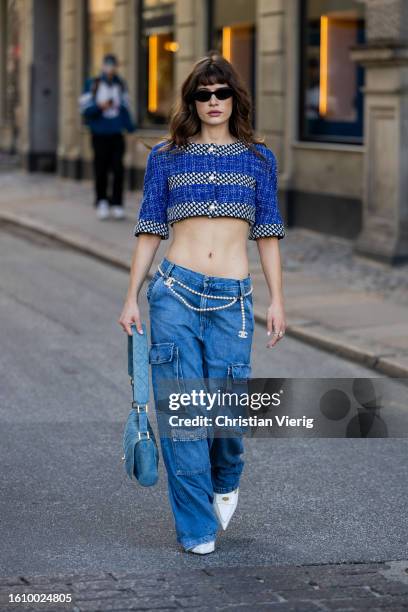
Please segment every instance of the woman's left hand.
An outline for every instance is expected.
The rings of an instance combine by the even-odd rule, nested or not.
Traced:
[[[267,348],[271,348],[280,340],[284,337],[285,332],[286,328],[286,324],[283,303],[280,301],[272,301],[267,311],[267,333],[273,337],[269,340],[267,344]]]

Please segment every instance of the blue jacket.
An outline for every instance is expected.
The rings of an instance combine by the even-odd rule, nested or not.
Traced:
[[[279,208],[277,192],[277,162],[274,154],[266,145],[260,144],[253,145],[265,158],[260,158],[240,139],[233,143],[222,145],[197,143],[190,141],[183,147],[173,146],[171,150],[159,152],[164,143],[157,143],[149,153],[145,172],[143,194],[138,219],[133,231],[135,236],[145,232],[160,235],[163,240],[169,237],[169,225],[186,218],[196,216],[205,216],[212,218],[226,216],[248,220],[249,228],[248,238],[252,240],[263,237],[276,237],[281,240],[286,234]]]
[[[96,78],[91,78],[86,80],[83,92],[79,99],[80,111],[84,119],[85,124],[89,127],[92,133],[99,134],[109,134],[122,133],[123,131],[134,132],[136,128],[129,106],[129,98],[125,81],[115,74],[110,82],[104,73]],[[111,99],[113,102],[112,106],[104,111],[97,104]]]

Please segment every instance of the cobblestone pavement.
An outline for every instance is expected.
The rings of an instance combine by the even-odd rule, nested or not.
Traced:
[[[350,289],[362,290],[379,294],[386,299],[402,305],[408,305],[408,265],[395,266],[393,267],[367,260],[354,254],[352,241],[322,234],[304,229],[291,229],[291,239],[282,245],[285,269],[292,271],[308,268],[323,279],[340,283]]]
[[[50,612],[61,610],[80,612],[139,610],[159,610],[163,612],[182,609],[197,612],[208,610],[269,610],[282,612],[367,611],[371,612],[408,610],[408,561],[395,561],[384,563],[372,563],[298,566],[218,567],[181,571],[150,573],[102,572],[95,574],[78,574],[47,576],[19,576],[0,579],[0,602],[2,612],[13,610],[46,610]],[[71,603],[9,604],[10,596],[24,595],[39,594],[58,596],[70,595]]]

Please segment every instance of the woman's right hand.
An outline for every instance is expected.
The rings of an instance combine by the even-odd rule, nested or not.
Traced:
[[[131,324],[135,322],[138,333],[143,334],[139,307],[136,299],[126,299],[120,318],[118,319],[118,323],[122,326],[123,330],[127,332],[129,336],[132,335]]]

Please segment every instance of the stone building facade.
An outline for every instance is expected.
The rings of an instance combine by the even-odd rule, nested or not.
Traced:
[[[142,186],[148,148],[166,132],[166,116],[192,63],[211,48],[219,48],[241,72],[254,99],[254,129],[262,136],[278,158],[280,205],[287,226],[300,226],[354,240],[356,253],[392,264],[408,261],[408,205],[405,164],[408,159],[408,3],[403,0],[0,0],[0,148],[4,151],[17,151],[27,171],[53,171],[74,181],[92,175],[90,137],[78,112],[78,99],[86,76],[96,73],[104,52],[113,51],[119,59],[121,74],[126,78],[137,122],[137,139],[129,141],[126,158],[128,184],[131,190]]]

